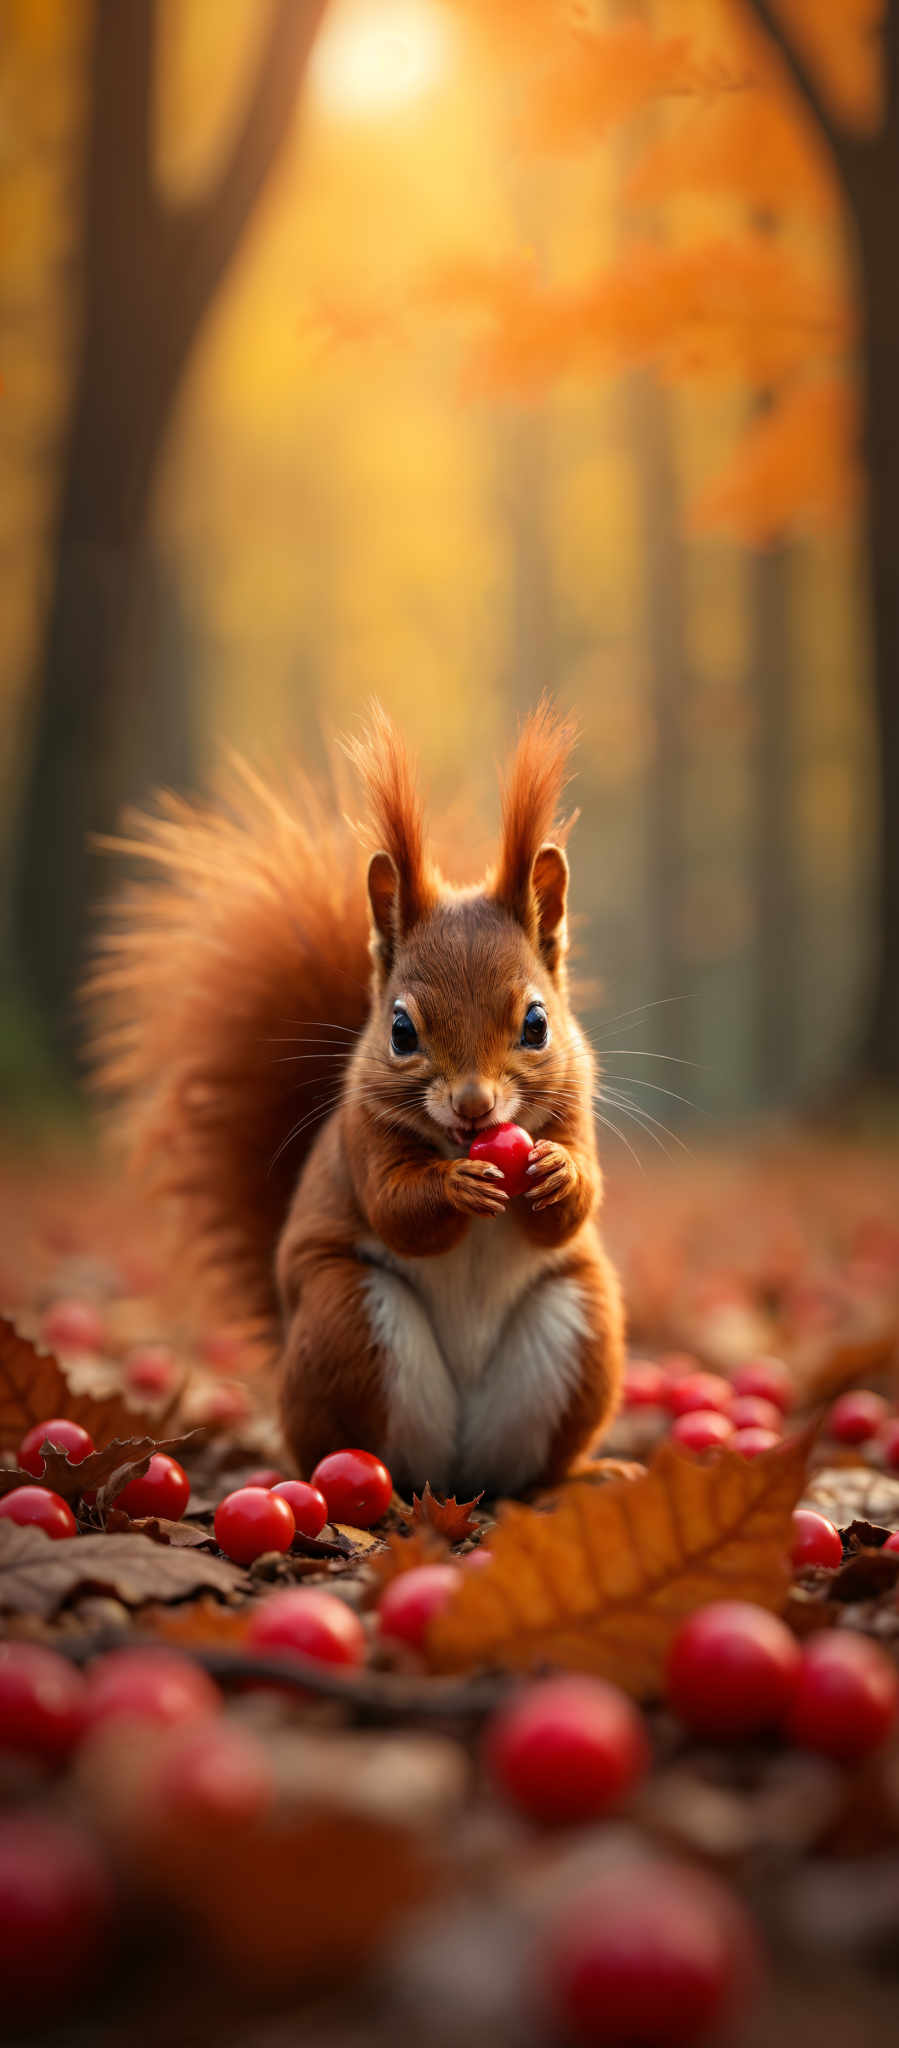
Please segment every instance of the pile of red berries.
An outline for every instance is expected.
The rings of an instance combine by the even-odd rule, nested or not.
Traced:
[[[839,1396],[831,1408],[825,1425],[826,1435],[845,1445],[866,1446],[878,1453],[888,1470],[899,1471],[899,1416],[883,1396],[870,1389],[856,1389]]]
[[[133,1478],[117,1495],[115,1504],[135,1519],[157,1517],[178,1521],[183,1515],[190,1497],[190,1482],[179,1462],[165,1453],[152,1454],[146,1472]],[[22,1484],[13,1487],[0,1501],[0,1516],[21,1525],[38,1526],[55,1541],[77,1535],[77,1522],[69,1503],[48,1486]],[[95,1451],[93,1439],[81,1425],[65,1417],[52,1417],[29,1428],[18,1447],[18,1468],[40,1480],[45,1470],[43,1447],[46,1443],[66,1454],[69,1464],[77,1466]]]
[[[255,1474],[250,1482],[225,1497],[217,1507],[214,1523],[216,1541],[227,1556],[238,1564],[250,1564],[266,1552],[287,1552],[297,1534],[309,1538],[318,1537],[327,1519],[357,1528],[368,1528],[385,1516],[393,1494],[392,1477],[383,1462],[365,1450],[343,1449],[321,1459],[308,1482],[280,1478],[276,1471]]]
[[[622,1399],[626,1408],[649,1407],[665,1410],[671,1417],[671,1439],[692,1451],[703,1452],[724,1445],[749,1458],[777,1444],[785,1415],[793,1404],[793,1381],[788,1369],[778,1358],[759,1358],[740,1367],[731,1380],[719,1373],[700,1369],[696,1361],[687,1355],[674,1354],[657,1361],[633,1360],[627,1365]]]
[[[801,1645],[778,1616],[749,1603],[723,1601],[699,1609],[682,1624],[672,1644],[667,1670],[667,1694],[670,1705],[689,1729],[702,1737],[732,1739],[779,1731],[799,1745],[841,1760],[857,1759],[884,1741],[899,1720],[899,1678],[891,1660],[872,1640],[847,1629],[824,1630],[808,1637]]]

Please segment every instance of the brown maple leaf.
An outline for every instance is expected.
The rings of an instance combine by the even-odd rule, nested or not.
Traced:
[[[197,1549],[188,1550],[149,1542],[143,1534],[97,1534],[54,1542],[39,1527],[18,1525],[6,1519],[0,1521],[0,1612],[36,1615],[49,1620],[72,1599],[86,1592],[108,1594],[132,1608],[150,1601],[181,1600],[201,1591],[213,1591],[226,1600],[245,1590],[248,1583],[241,1568]]]
[[[72,1462],[64,1450],[52,1444],[52,1432],[42,1449],[43,1469],[39,1477],[18,1468],[0,1471],[0,1498],[23,1485],[42,1485],[71,1501],[86,1493],[97,1492],[101,1509],[109,1505],[131,1480],[146,1473],[152,1456],[158,1452],[172,1454],[181,1450],[189,1438],[179,1437],[160,1441],[149,1436],[115,1441],[78,1462]]]
[[[477,1532],[477,1524],[472,1517],[472,1512],[478,1505],[483,1497],[481,1492],[471,1500],[460,1503],[454,1496],[443,1500],[432,1492],[430,1482],[426,1481],[422,1496],[413,1494],[413,1516],[416,1524],[427,1523],[452,1543],[456,1543]]]
[[[138,1423],[146,1426],[147,1418],[142,1410],[129,1406],[120,1390],[98,1394],[85,1387],[75,1390],[55,1357],[20,1332],[10,1317],[0,1315],[0,1447],[7,1449],[17,1446],[25,1432],[35,1424],[50,1417],[64,1416],[85,1428],[101,1450],[116,1437],[127,1438]]]
[[[548,1665],[598,1672],[641,1699],[659,1693],[667,1650],[679,1622],[699,1605],[723,1597],[753,1601],[772,1610],[783,1606],[790,1582],[789,1551],[792,1510],[803,1488],[809,1439],[802,1435],[750,1461],[726,1450],[701,1461],[666,1442],[644,1477],[595,1487],[579,1480],[566,1487],[552,1513],[509,1504],[490,1540],[491,1570],[467,1575],[455,1598],[430,1626],[425,1649],[432,1669],[458,1672],[483,1665],[526,1670]]]

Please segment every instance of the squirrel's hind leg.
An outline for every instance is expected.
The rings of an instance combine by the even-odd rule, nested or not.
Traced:
[[[422,1306],[405,1280],[380,1266],[349,1257],[302,1265],[286,1337],[281,1383],[281,1413],[286,1437],[301,1472],[307,1476],[321,1457],[341,1447],[365,1448],[385,1460],[400,1491],[422,1490],[427,1479],[437,1492],[448,1484],[458,1422],[457,1396]]]

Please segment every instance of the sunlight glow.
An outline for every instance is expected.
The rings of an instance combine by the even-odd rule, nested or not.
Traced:
[[[314,53],[310,71],[310,85],[317,99],[331,112],[346,116],[369,116],[387,114],[417,100],[434,88],[448,68],[451,44],[451,26],[446,12],[430,0],[344,0],[328,21]]]

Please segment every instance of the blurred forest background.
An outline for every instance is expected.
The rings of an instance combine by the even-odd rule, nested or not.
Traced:
[[[582,719],[574,880],[602,1045],[654,1049],[698,1067],[653,1066],[640,1113],[675,1125],[683,1092],[717,1117],[816,1100],[859,1080],[891,1084],[899,1071],[899,828],[890,799],[899,763],[899,6],[863,0],[349,0],[1,0],[0,17],[0,731],[2,838],[0,1072],[11,1107],[66,1099],[77,977],[105,865],[85,844],[155,784],[207,789],[225,745],[278,773],[291,756],[326,767],[328,731],[351,725],[373,691],[403,723],[422,758],[435,809],[465,788],[488,819],[496,814],[495,769],[521,713],[547,687]]]

